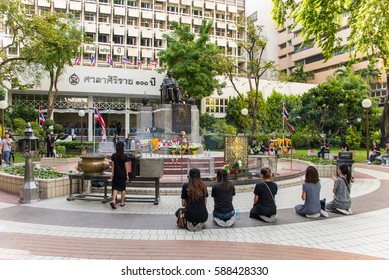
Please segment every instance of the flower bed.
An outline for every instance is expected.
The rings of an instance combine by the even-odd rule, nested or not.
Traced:
[[[39,168],[35,167],[34,172],[35,180],[39,188],[40,194],[40,199],[46,199],[60,196],[69,195],[69,179],[66,175],[53,170],[49,170],[45,168]],[[20,195],[21,188],[24,184],[24,174],[25,166],[4,166],[2,172],[0,172],[0,190],[10,193]],[[78,182],[77,184],[73,187],[77,187]]]

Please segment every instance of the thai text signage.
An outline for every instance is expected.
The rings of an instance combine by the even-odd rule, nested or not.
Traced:
[[[160,92],[159,89],[165,74],[159,74],[153,70],[123,69],[89,67],[76,66],[74,67],[67,67],[58,84],[58,88],[60,92],[77,92],[83,94],[88,93],[92,93],[96,95],[109,94],[142,95],[146,92],[149,95],[159,96]],[[47,91],[49,87],[49,79],[44,79],[41,84],[35,89]]]

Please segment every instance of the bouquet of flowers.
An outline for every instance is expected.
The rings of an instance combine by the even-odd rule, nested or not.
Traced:
[[[184,145],[180,144],[177,146],[177,150],[181,152],[184,152],[186,149]]]
[[[201,146],[195,143],[191,143],[193,144],[190,144],[189,149],[192,151],[198,151],[200,147]]]
[[[235,162],[232,168],[237,170],[241,169],[243,165],[241,160],[239,160]]]
[[[169,144],[169,149],[174,150],[178,150],[178,146],[180,145],[176,144],[178,143],[172,142]]]

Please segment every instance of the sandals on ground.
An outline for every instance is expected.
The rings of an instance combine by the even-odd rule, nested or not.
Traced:
[[[110,202],[110,205],[112,209],[117,209],[116,204],[114,202]]]

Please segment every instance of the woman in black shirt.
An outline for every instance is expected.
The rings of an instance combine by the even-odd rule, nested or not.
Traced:
[[[129,174],[129,165],[127,164],[128,160],[129,160],[127,156],[124,152],[124,142],[119,141],[116,146],[116,153],[113,154],[111,158],[112,162],[112,188],[113,192],[112,201],[110,204],[113,209],[116,209],[116,201],[117,195],[120,190],[121,193],[121,202],[120,206],[123,207],[125,204],[125,194],[126,182],[128,178]]]
[[[275,198],[274,198],[277,193],[278,188],[276,183],[271,182],[271,170],[268,168],[261,168],[261,175],[264,182],[256,184],[254,191],[254,202],[253,207],[250,212],[250,218],[266,221],[264,222],[275,222],[275,216],[277,211],[276,209]]]
[[[213,218],[216,224],[222,227],[228,227],[234,224],[235,217],[234,219],[235,211],[232,203],[233,197],[235,194],[235,188],[233,184],[229,181],[227,173],[224,169],[220,169],[217,172],[216,180],[217,178],[217,183],[212,185],[212,196],[214,199],[215,204],[213,214]]]
[[[208,212],[206,207],[208,194],[206,186],[202,179],[201,180],[200,170],[196,168],[192,168],[189,172],[189,176],[188,177],[189,181],[183,185],[182,190],[181,196],[182,202],[182,207],[185,208],[185,216],[187,229],[191,231],[198,231],[202,229],[204,225],[208,218]],[[176,211],[176,217],[181,209],[181,208]]]

